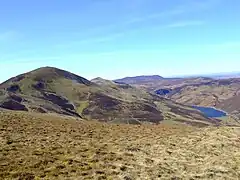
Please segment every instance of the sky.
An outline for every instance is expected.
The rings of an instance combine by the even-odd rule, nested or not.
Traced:
[[[127,76],[146,75],[151,75],[155,74],[167,77],[179,75],[190,75],[240,71],[240,10],[240,0],[176,0],[172,1],[162,0],[49,0],[34,1],[30,0],[8,0],[0,2],[0,82],[17,75],[40,67],[51,66],[67,70],[89,79],[100,77],[108,79],[115,79]]]

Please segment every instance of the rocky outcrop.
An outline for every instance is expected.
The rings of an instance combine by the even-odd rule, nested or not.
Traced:
[[[32,86],[34,87],[34,88],[38,90],[41,90],[45,88],[45,86],[44,82],[38,82]]]
[[[11,92],[15,92],[20,91],[20,89],[19,85],[12,85],[6,89],[8,90],[6,91]]]
[[[59,112],[57,113],[73,116],[78,117],[82,118],[81,117],[75,110],[75,106],[71,103],[70,104],[69,100],[63,97],[53,93],[45,92],[44,94],[43,92],[44,98],[44,99],[49,101],[58,106],[61,108],[61,112]]]
[[[0,107],[6,109],[13,110],[24,111],[28,111],[28,110],[25,105],[22,104],[12,99],[6,99],[6,100],[1,103],[0,102]]]
[[[53,103],[63,108],[64,109],[74,110],[75,109],[74,105],[70,103],[67,99],[61,96],[57,95],[53,93],[45,93],[43,94],[45,99],[52,102]]]
[[[23,98],[15,94],[9,94],[9,98],[8,96],[7,99],[17,101],[15,102],[21,103],[23,100]]]

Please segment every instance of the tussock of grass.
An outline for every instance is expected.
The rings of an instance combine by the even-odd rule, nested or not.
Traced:
[[[240,129],[227,127],[209,127],[200,129],[182,125],[167,124],[157,125],[121,125],[100,123],[92,121],[90,122],[67,117],[67,118],[56,116],[0,111],[0,179],[77,179],[238,179],[240,175]]]

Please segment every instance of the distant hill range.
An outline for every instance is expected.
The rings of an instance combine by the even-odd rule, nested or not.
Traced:
[[[63,70],[51,67],[45,67],[11,78],[0,85],[0,109],[5,109],[19,111],[23,111],[45,113],[55,113],[53,114],[72,116],[92,120],[96,120],[105,122],[137,124],[146,123],[160,123],[164,121],[178,123],[185,123],[200,126],[205,126],[211,124],[219,124],[218,120],[205,117],[201,112],[190,107],[156,95],[148,92],[143,88],[136,87],[129,85],[130,79],[125,79],[124,85],[122,82],[118,83],[100,78],[97,78],[90,81],[80,76]],[[163,78],[159,76],[144,76],[136,78],[132,81],[144,83],[153,80],[154,82],[161,81]]]
[[[236,78],[240,78],[240,72],[230,72],[228,73],[217,73],[201,75],[197,75],[189,76],[191,75],[185,76],[167,77],[168,78],[157,75],[144,75],[140,76],[126,77],[121,79],[117,79],[113,81],[119,83],[133,84],[140,85],[156,82],[158,83],[163,82],[168,82],[172,83],[177,82],[177,84],[183,80],[186,81],[186,80],[193,81],[217,79],[225,79]]]
[[[114,82],[120,83],[133,84],[141,83],[145,83],[149,81],[160,81],[164,79],[164,78],[158,75],[153,75],[151,76],[140,76],[130,77],[126,77],[122,79],[121,79],[114,80]]]
[[[208,82],[214,79],[206,77],[183,78],[165,78],[161,76],[155,75],[152,76],[144,76],[128,77],[121,79],[114,80],[114,82],[119,83],[123,83],[132,85],[136,87],[141,87],[149,91],[152,91],[156,90],[161,87],[176,87],[181,86],[187,84],[196,84],[200,82]]]
[[[193,75],[181,76],[181,78],[190,78],[205,77],[215,79],[223,79],[236,78],[240,78],[240,72],[226,72],[224,73],[219,73],[205,74]]]
[[[217,79],[223,79],[236,78],[240,78],[240,72],[235,72],[237,73],[223,73],[210,75],[210,77]]]

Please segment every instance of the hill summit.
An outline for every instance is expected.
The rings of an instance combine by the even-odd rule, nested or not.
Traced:
[[[18,82],[22,80],[27,80],[46,81],[50,81],[56,79],[63,78],[76,81],[76,82],[84,84],[91,84],[91,82],[84,78],[72,73],[53,67],[43,67],[35,70],[12,78],[1,84],[3,85],[9,82]]]

